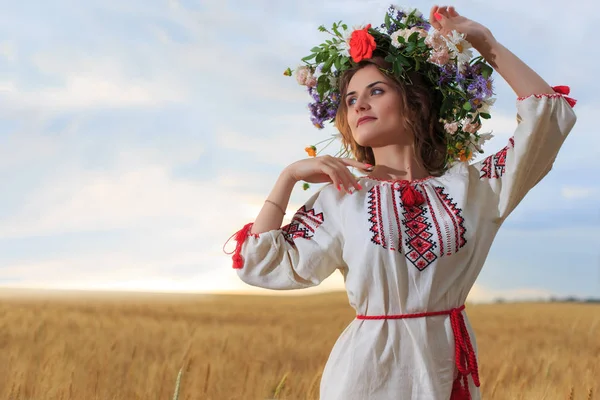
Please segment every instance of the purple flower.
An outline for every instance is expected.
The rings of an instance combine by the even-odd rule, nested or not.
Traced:
[[[388,14],[390,18],[397,20],[395,21],[401,21],[402,19],[406,14],[400,10],[396,9],[396,7],[392,5],[388,8],[387,12],[387,16]],[[391,22],[390,27],[388,28],[387,29],[385,23],[381,24],[381,28],[387,31],[387,34],[390,35],[400,29],[398,25],[393,22]]]
[[[314,101],[308,104],[311,115],[310,120],[317,128],[322,129],[324,126],[324,122],[335,118],[339,104],[339,93],[333,92],[327,97],[321,101],[318,91],[313,88],[309,88],[309,93]]]
[[[481,95],[478,94],[473,97],[474,98],[469,99],[469,103],[470,103],[472,108],[475,109],[479,108],[483,103],[483,99]]]
[[[445,65],[440,68],[440,75],[439,82],[438,80],[439,85],[443,85],[451,82],[455,80],[456,74],[456,67],[454,64],[450,63]]]
[[[420,20],[415,23],[409,24],[408,23],[407,28],[411,28],[415,27],[423,29],[428,32],[431,27],[431,25],[427,22],[423,20]]]
[[[493,91],[492,79],[483,77],[482,75],[478,75],[468,87],[468,91],[478,97],[482,98],[486,98],[490,97],[494,94]]]
[[[320,101],[320,97],[316,88],[312,87],[308,87],[308,91],[311,96],[315,102],[319,102]]]
[[[465,89],[465,84],[466,86],[467,82],[472,80],[476,76],[474,73],[473,68],[470,64],[465,64],[461,70],[460,68],[456,75],[456,81],[461,88]]]

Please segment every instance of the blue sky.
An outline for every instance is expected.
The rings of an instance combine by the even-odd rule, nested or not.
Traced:
[[[324,38],[316,27],[342,19],[350,26],[380,21],[389,3],[376,1],[182,1],[57,0],[52,2],[22,1],[4,5],[0,21],[0,285],[16,287],[204,291],[247,291],[252,289],[239,282],[222,247],[228,237],[257,214],[280,171],[290,163],[305,156],[304,147],[322,139],[333,130],[318,131],[311,126],[306,108],[309,98],[295,80],[281,75]],[[579,119],[549,175],[523,201],[502,228],[470,297],[474,300],[574,295],[600,296],[600,180],[596,171],[600,153],[600,136],[595,125],[599,86],[594,74],[599,59],[592,55],[599,18],[590,1],[577,1],[566,7],[559,1],[491,2],[455,1],[458,12],[486,24],[501,42],[536,69],[550,84],[571,86]],[[496,75],[497,106],[487,127],[497,136],[486,145],[486,155],[502,149],[515,127],[515,96],[504,81]],[[288,210],[293,211],[311,195],[297,186]],[[341,278],[335,275],[319,288],[301,293],[341,288]],[[434,2],[403,3],[427,11]]]

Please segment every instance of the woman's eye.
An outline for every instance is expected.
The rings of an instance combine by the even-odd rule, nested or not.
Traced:
[[[384,92],[382,89],[378,88],[373,88],[371,91],[371,95],[373,95],[380,94]],[[352,106],[356,102],[356,98],[354,97],[350,98],[349,97],[347,104],[349,105],[347,106]]]

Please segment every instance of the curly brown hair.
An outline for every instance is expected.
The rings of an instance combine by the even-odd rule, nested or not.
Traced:
[[[397,79],[391,72],[391,64],[380,57],[374,57],[367,60],[363,60],[354,67],[344,72],[341,77],[339,83],[340,99],[344,99],[351,79],[357,71],[369,65],[375,65],[389,78],[399,94],[402,102],[399,111],[403,117],[405,128],[414,134],[414,151],[417,158],[431,175],[438,176],[442,174],[446,167],[447,143],[443,126],[439,121],[438,113],[443,99],[435,90],[427,86],[419,74],[415,73],[409,75],[411,82],[408,84]],[[345,100],[340,102],[334,124],[342,136],[342,143],[346,153],[351,154],[360,162],[376,165],[376,161],[371,147],[363,147],[354,140],[351,130],[347,120],[348,110]]]

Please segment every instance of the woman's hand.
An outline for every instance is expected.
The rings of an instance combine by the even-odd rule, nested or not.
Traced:
[[[433,27],[444,35],[448,34],[454,30],[466,36],[466,40],[472,44],[475,49],[481,53],[484,52],[492,46],[495,41],[494,37],[488,28],[479,23],[460,15],[453,6],[448,7],[444,6],[441,7],[433,6],[430,12],[430,22]]]
[[[310,183],[332,183],[340,190],[344,189],[350,194],[354,192],[354,189],[361,190],[362,188],[355,177],[349,171],[348,167],[356,167],[363,170],[370,170],[372,166],[353,160],[345,158],[338,158],[327,155],[313,158],[303,159],[293,163],[283,171],[296,181],[304,181]]]

